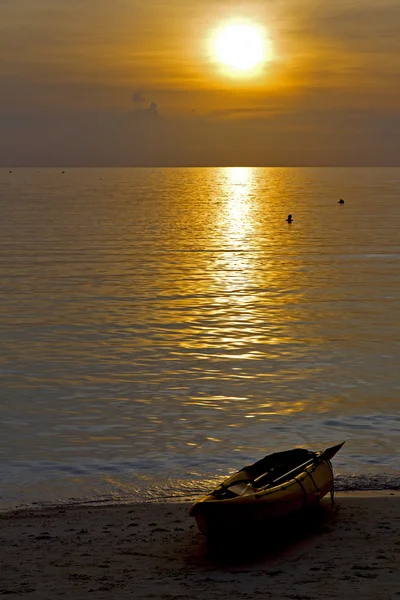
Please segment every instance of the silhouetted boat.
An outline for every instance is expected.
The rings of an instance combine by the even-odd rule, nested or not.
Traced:
[[[315,452],[304,449],[294,449],[269,455],[255,463],[245,467],[225,480],[214,490],[198,500],[190,509],[190,515],[195,518],[200,531],[205,534],[210,534],[223,529],[237,529],[263,522],[279,517],[289,516],[304,508],[314,506],[330,491],[333,499],[333,473],[331,460],[344,444],[344,442],[323,451]]]

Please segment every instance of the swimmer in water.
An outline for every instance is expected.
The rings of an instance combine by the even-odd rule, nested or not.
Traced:
[[[288,223],[292,223],[292,216],[293,215],[289,214],[286,220]]]

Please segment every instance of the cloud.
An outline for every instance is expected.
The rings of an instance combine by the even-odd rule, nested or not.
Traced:
[[[378,2],[367,0],[362,1],[344,0],[338,3],[331,3],[324,0],[314,1],[307,4],[302,3],[302,7],[296,14],[296,18],[287,21],[290,25],[291,31],[302,36],[311,36],[323,40],[327,44],[331,42],[337,42],[343,48],[357,52],[373,54],[392,53],[395,48],[400,49],[398,30],[400,21],[400,3],[396,0],[382,0]]]
[[[145,99],[141,92],[135,91],[132,97],[134,103],[137,104],[143,104],[145,101]]]
[[[149,123],[153,122],[157,122],[162,118],[158,110],[158,106],[155,102],[151,102],[147,108],[140,106],[134,110],[133,114],[136,119],[140,121]]]
[[[148,107],[147,112],[148,112],[153,115],[159,116],[157,103],[151,102],[150,106]]]
[[[398,150],[400,139],[400,110],[382,112],[376,110],[348,111],[343,109],[327,110],[304,107],[284,114],[267,116],[242,113],[242,117],[235,120],[220,120],[207,116],[188,119],[185,114],[175,118],[160,117],[156,104],[152,103],[146,108],[120,113],[113,111],[98,113],[70,113],[66,115],[33,114],[0,117],[0,165],[9,166],[27,165],[48,166],[209,166],[247,165],[252,166],[325,165],[394,165],[399,163]]]
[[[139,119],[151,121],[154,120],[158,120],[160,117],[157,104],[153,101],[149,104],[147,108],[143,107],[146,100],[144,96],[140,91],[136,91],[132,96],[132,100],[136,106],[134,113],[135,117]]]
[[[273,116],[282,111],[280,109],[278,105],[274,106],[259,107],[239,107],[209,111],[205,116],[214,119],[250,119],[261,116],[268,117]]]

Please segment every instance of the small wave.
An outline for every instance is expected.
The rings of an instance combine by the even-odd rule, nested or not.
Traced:
[[[364,475],[337,475],[335,478],[335,489],[339,491],[357,491],[380,490],[400,490],[400,474],[384,473],[373,475]]]
[[[22,502],[16,498],[5,498],[0,496],[0,512],[6,512],[12,510],[40,510],[46,508],[81,506],[100,506],[123,505],[138,503],[167,503],[192,502],[213,488],[220,482],[220,478],[209,478],[205,480],[198,480],[166,482],[160,485],[140,487],[132,487],[128,490],[111,493],[98,493],[91,496],[44,499],[37,498]],[[335,492],[377,491],[390,490],[396,491],[400,490],[400,472],[398,473],[363,474],[335,474]]]

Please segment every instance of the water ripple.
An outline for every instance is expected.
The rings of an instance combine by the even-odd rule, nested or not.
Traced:
[[[59,497],[84,497],[91,488],[102,498],[140,479],[137,490],[150,490],[167,472],[173,480],[188,482],[194,469],[204,481],[266,453],[301,445],[318,449],[333,440],[348,440],[336,463],[341,478],[356,476],[357,486],[383,470],[396,480],[398,470],[399,422],[398,404],[400,349],[395,323],[400,322],[398,263],[400,219],[397,203],[400,190],[398,169],[189,169],[72,170],[61,182],[58,170],[21,170],[15,171],[12,178],[0,169],[0,470],[6,497],[46,498],[59,490]],[[285,221],[289,211],[296,216],[290,227]],[[347,198],[345,206],[337,207],[337,196]]]

